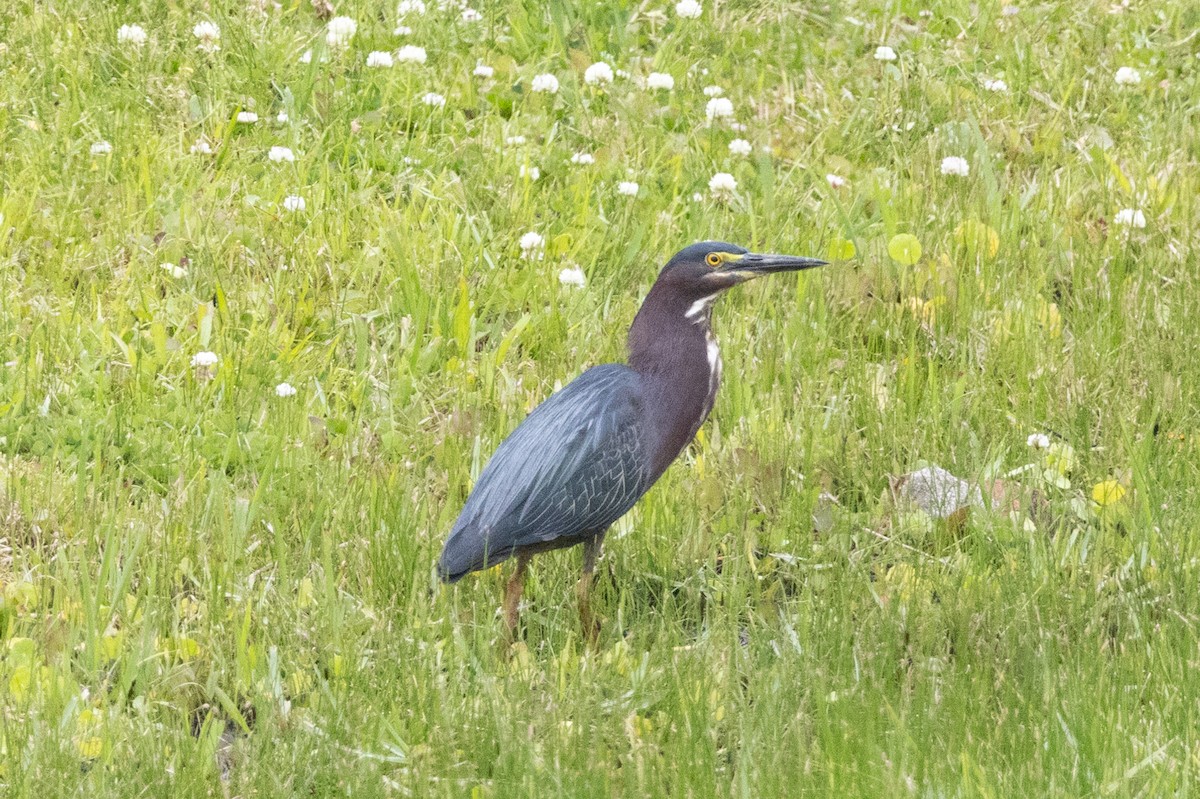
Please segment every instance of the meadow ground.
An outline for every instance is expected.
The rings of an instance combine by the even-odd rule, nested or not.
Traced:
[[[355,2],[12,0],[0,14],[0,786],[4,797],[253,796],[1193,796],[1200,792],[1199,277],[1200,5],[1186,0],[1110,2],[711,2],[592,2],[440,4]],[[716,308],[727,379],[699,441],[610,535],[597,590],[605,626],[596,652],[581,647],[572,590],[579,552],[540,557],[528,583],[522,643],[504,648],[497,619],[503,569],[441,587],[432,563],[485,456],[558,382],[623,355],[623,333],[662,262],[679,246],[708,237],[838,261],[826,269],[752,284]],[[892,494],[898,477],[931,463],[998,492],[996,507],[938,521]]]

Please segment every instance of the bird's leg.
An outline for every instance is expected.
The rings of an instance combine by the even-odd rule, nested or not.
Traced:
[[[518,621],[518,607],[523,588],[525,573],[531,556],[527,554],[518,554],[516,568],[506,586],[504,602],[504,617],[510,641],[515,641]]]
[[[590,601],[594,577],[595,566],[602,547],[605,531],[602,531],[586,541],[584,547],[583,573],[577,585],[577,593],[582,630],[584,636],[588,644],[594,647],[597,643],[600,631],[600,623],[592,614]]]

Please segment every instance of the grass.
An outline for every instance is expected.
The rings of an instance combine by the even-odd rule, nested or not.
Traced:
[[[1200,766],[1200,564],[1198,191],[1199,9],[1189,2],[995,4],[960,1],[706,4],[699,20],[680,19],[668,3],[479,3],[476,24],[432,7],[401,37],[389,3],[338,3],[359,25],[347,50],[328,52],[313,4],[103,2],[10,3],[0,22],[0,784],[4,796],[848,796],[1196,796]],[[432,572],[443,539],[488,453],[558,382],[623,355],[623,333],[662,262],[681,245],[712,236],[775,251],[839,257],[823,271],[757,283],[727,297],[715,311],[727,378],[704,433],[609,538],[598,587],[605,628],[596,652],[581,647],[573,597],[578,552],[542,556],[531,570],[521,643],[503,647],[496,613],[506,572],[494,569],[446,589]],[[888,486],[929,462],[974,481],[1004,480],[1005,506],[948,524],[897,502]],[[365,55],[408,42],[427,48],[428,62],[368,70]],[[705,118],[707,85],[722,86],[744,131]],[[583,83],[584,68],[601,58],[632,75],[600,88]],[[198,52],[191,27],[203,19],[221,26],[220,52]],[[634,83],[653,69],[674,76],[673,91],[644,92]],[[531,230],[545,237],[544,260],[522,258],[518,239]],[[714,172],[737,178],[732,200],[708,195]],[[142,48],[117,43],[123,23],[145,26]],[[560,78],[557,96],[529,91],[540,72]],[[559,285],[559,269],[579,265],[587,287]],[[966,158],[969,176],[941,175],[945,156]],[[1119,224],[1121,209],[1141,210],[1145,227]],[[748,158],[727,150],[735,136],[755,145]],[[1116,83],[1120,66],[1137,68],[1140,84]],[[1050,435],[1050,451],[1025,445],[1031,432]],[[199,351],[216,353],[215,368],[191,366]],[[275,145],[292,149],[294,162],[268,160]],[[426,91],[448,98],[442,110],[419,102]],[[623,179],[641,184],[634,199],[616,192]],[[304,197],[304,211],[283,210],[286,195]],[[885,43],[899,60],[872,58]]]

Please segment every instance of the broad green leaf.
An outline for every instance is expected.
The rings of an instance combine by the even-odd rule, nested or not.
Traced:
[[[547,254],[552,257],[556,257],[566,254],[569,250],[572,243],[572,238],[570,234],[564,233],[554,237],[551,241],[550,245],[547,249]]]
[[[473,308],[469,294],[469,288],[465,278],[459,278],[459,299],[454,311],[453,326],[455,340],[458,345],[460,355],[464,360],[468,359],[471,344],[470,335]]]
[[[197,306],[197,324],[199,336],[199,343],[201,347],[207,347],[210,341],[212,333],[213,317],[213,308],[211,303],[202,303]]]
[[[166,327],[160,322],[153,322],[150,327],[150,336],[154,347],[156,360],[161,363],[166,361],[167,355],[167,337]]]
[[[31,665],[26,664],[22,664],[12,670],[8,685],[9,694],[20,703],[27,697],[32,680],[33,673]]]
[[[496,365],[502,364],[509,350],[518,337],[528,324],[531,318],[529,314],[523,315],[503,337],[497,349],[495,360]]]
[[[894,260],[903,265],[910,266],[914,264],[920,259],[922,252],[921,244],[915,236],[906,233],[894,236],[887,245],[888,255]]]
[[[32,664],[36,658],[36,647],[35,643],[32,639],[23,637],[17,637],[12,639],[8,643],[8,660],[13,663],[22,662]]]
[[[827,250],[827,258],[832,261],[849,260],[854,258],[857,253],[855,245],[851,240],[840,238],[835,238],[830,243]]]

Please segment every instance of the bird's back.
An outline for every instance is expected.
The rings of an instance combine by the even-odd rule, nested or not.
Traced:
[[[630,508],[651,485],[651,443],[648,439],[645,402],[639,374],[623,365],[609,364],[591,368],[536,408],[498,447],[471,493],[443,549],[438,568],[442,578],[453,582],[466,574],[501,561],[520,549],[544,549],[571,545],[606,529]]]

